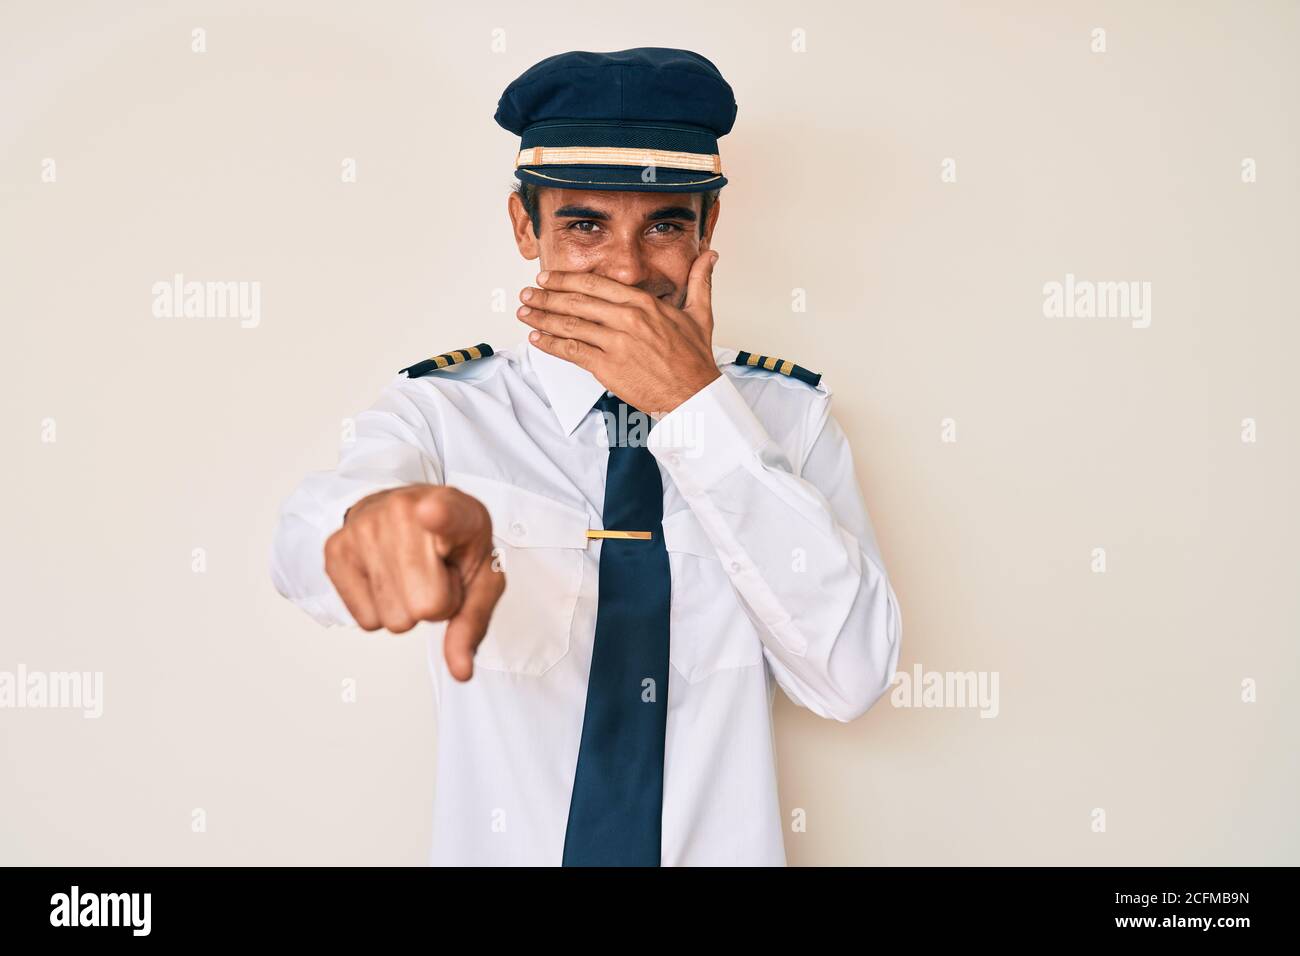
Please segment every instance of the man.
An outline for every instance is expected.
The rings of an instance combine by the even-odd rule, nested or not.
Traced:
[[[735,119],[734,93],[711,62],[689,51],[647,48],[604,54],[575,52],[544,59],[509,85],[500,101],[496,121],[522,138],[509,214],[520,253],[542,265],[537,284],[521,291],[518,317],[533,329],[524,346],[496,351],[486,344],[445,353],[407,368],[362,415],[335,471],[309,476],[285,504],[274,547],[273,574],[278,590],[323,623],[427,632],[439,722],[433,863],[440,864],[626,865],[785,864],[770,711],[776,686],[819,716],[850,722],[887,690],[898,662],[901,619],[858,488],[849,445],[829,409],[829,390],[819,376],[785,360],[712,346],[712,244],[724,184],[716,142]]]

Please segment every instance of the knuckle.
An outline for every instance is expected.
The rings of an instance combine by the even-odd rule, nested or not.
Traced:
[[[438,620],[439,602],[433,594],[423,594],[411,600],[409,609],[413,618],[421,620]]]
[[[416,617],[422,620],[446,620],[454,615],[460,606],[449,593],[443,591],[436,593],[432,593],[422,601],[419,610],[415,610]]]
[[[381,622],[375,608],[369,604],[350,599],[344,603],[360,628],[366,631],[375,631],[381,627]]]
[[[349,522],[350,535],[353,541],[363,544],[372,544],[378,537],[379,521],[374,511],[369,509]]]
[[[441,593],[429,602],[427,610],[428,619],[440,621],[449,619],[455,614],[459,606],[450,593]]]
[[[324,548],[325,566],[328,573],[332,574],[344,560],[347,547],[345,533],[341,529],[332,534],[326,541]]]
[[[389,496],[386,503],[388,512],[405,516],[413,511],[420,501],[427,497],[427,489],[420,487],[408,487],[400,489],[400,493]]]
[[[414,620],[407,614],[396,614],[386,619],[385,625],[388,630],[394,633],[404,633],[410,630],[414,625]]]
[[[447,589],[430,587],[410,601],[410,613],[417,620],[439,621],[447,619],[453,615],[456,609],[456,603]]]
[[[401,605],[394,592],[392,583],[384,572],[378,571],[377,573],[373,573],[369,580],[372,594],[381,618],[387,620],[388,615],[394,614]]]
[[[419,500],[407,497],[393,502],[387,511],[383,523],[377,523],[376,531],[385,536],[391,536],[401,527],[415,520],[418,513]]]
[[[367,614],[361,615],[354,612],[354,618],[361,629],[368,632],[372,632],[380,629],[382,625],[378,618]]]
[[[580,356],[582,349],[581,343],[573,339],[569,339],[564,344],[563,348],[567,357],[576,359]]]

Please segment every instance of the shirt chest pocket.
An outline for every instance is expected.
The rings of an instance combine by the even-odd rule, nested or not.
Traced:
[[[663,523],[665,546],[669,556],[672,580],[670,663],[689,682],[698,682],[720,671],[757,665],[762,659],[762,643],[727,574],[715,548],[692,511],[684,509],[666,517]]]
[[[582,580],[588,518],[586,512],[557,502],[548,497],[493,479],[449,471],[445,482],[480,500],[489,511],[493,526],[494,559],[506,576],[506,588],[493,613],[487,633],[476,652],[475,667],[533,676],[542,675],[567,654]]]

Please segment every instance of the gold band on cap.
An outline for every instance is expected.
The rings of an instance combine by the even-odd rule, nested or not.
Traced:
[[[596,185],[608,185],[624,187],[628,185],[626,181],[619,180],[607,181],[598,181],[587,179],[569,179],[546,174],[530,168],[523,168],[519,171],[523,174],[552,182],[577,184],[586,189]],[[713,175],[704,179],[686,180],[662,184],[646,182],[646,190],[655,185],[662,185],[669,191],[682,186],[697,185],[714,182],[723,178],[721,175]]]
[[[720,154],[712,154],[624,147],[547,147],[537,146],[520,150],[514,166],[577,165],[610,165],[672,168],[717,173],[722,173]]]

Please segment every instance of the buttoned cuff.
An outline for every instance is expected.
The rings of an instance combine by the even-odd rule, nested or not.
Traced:
[[[703,493],[755,456],[770,439],[766,430],[728,376],[724,373],[658,421],[650,431],[645,445],[665,468],[685,496]]]

